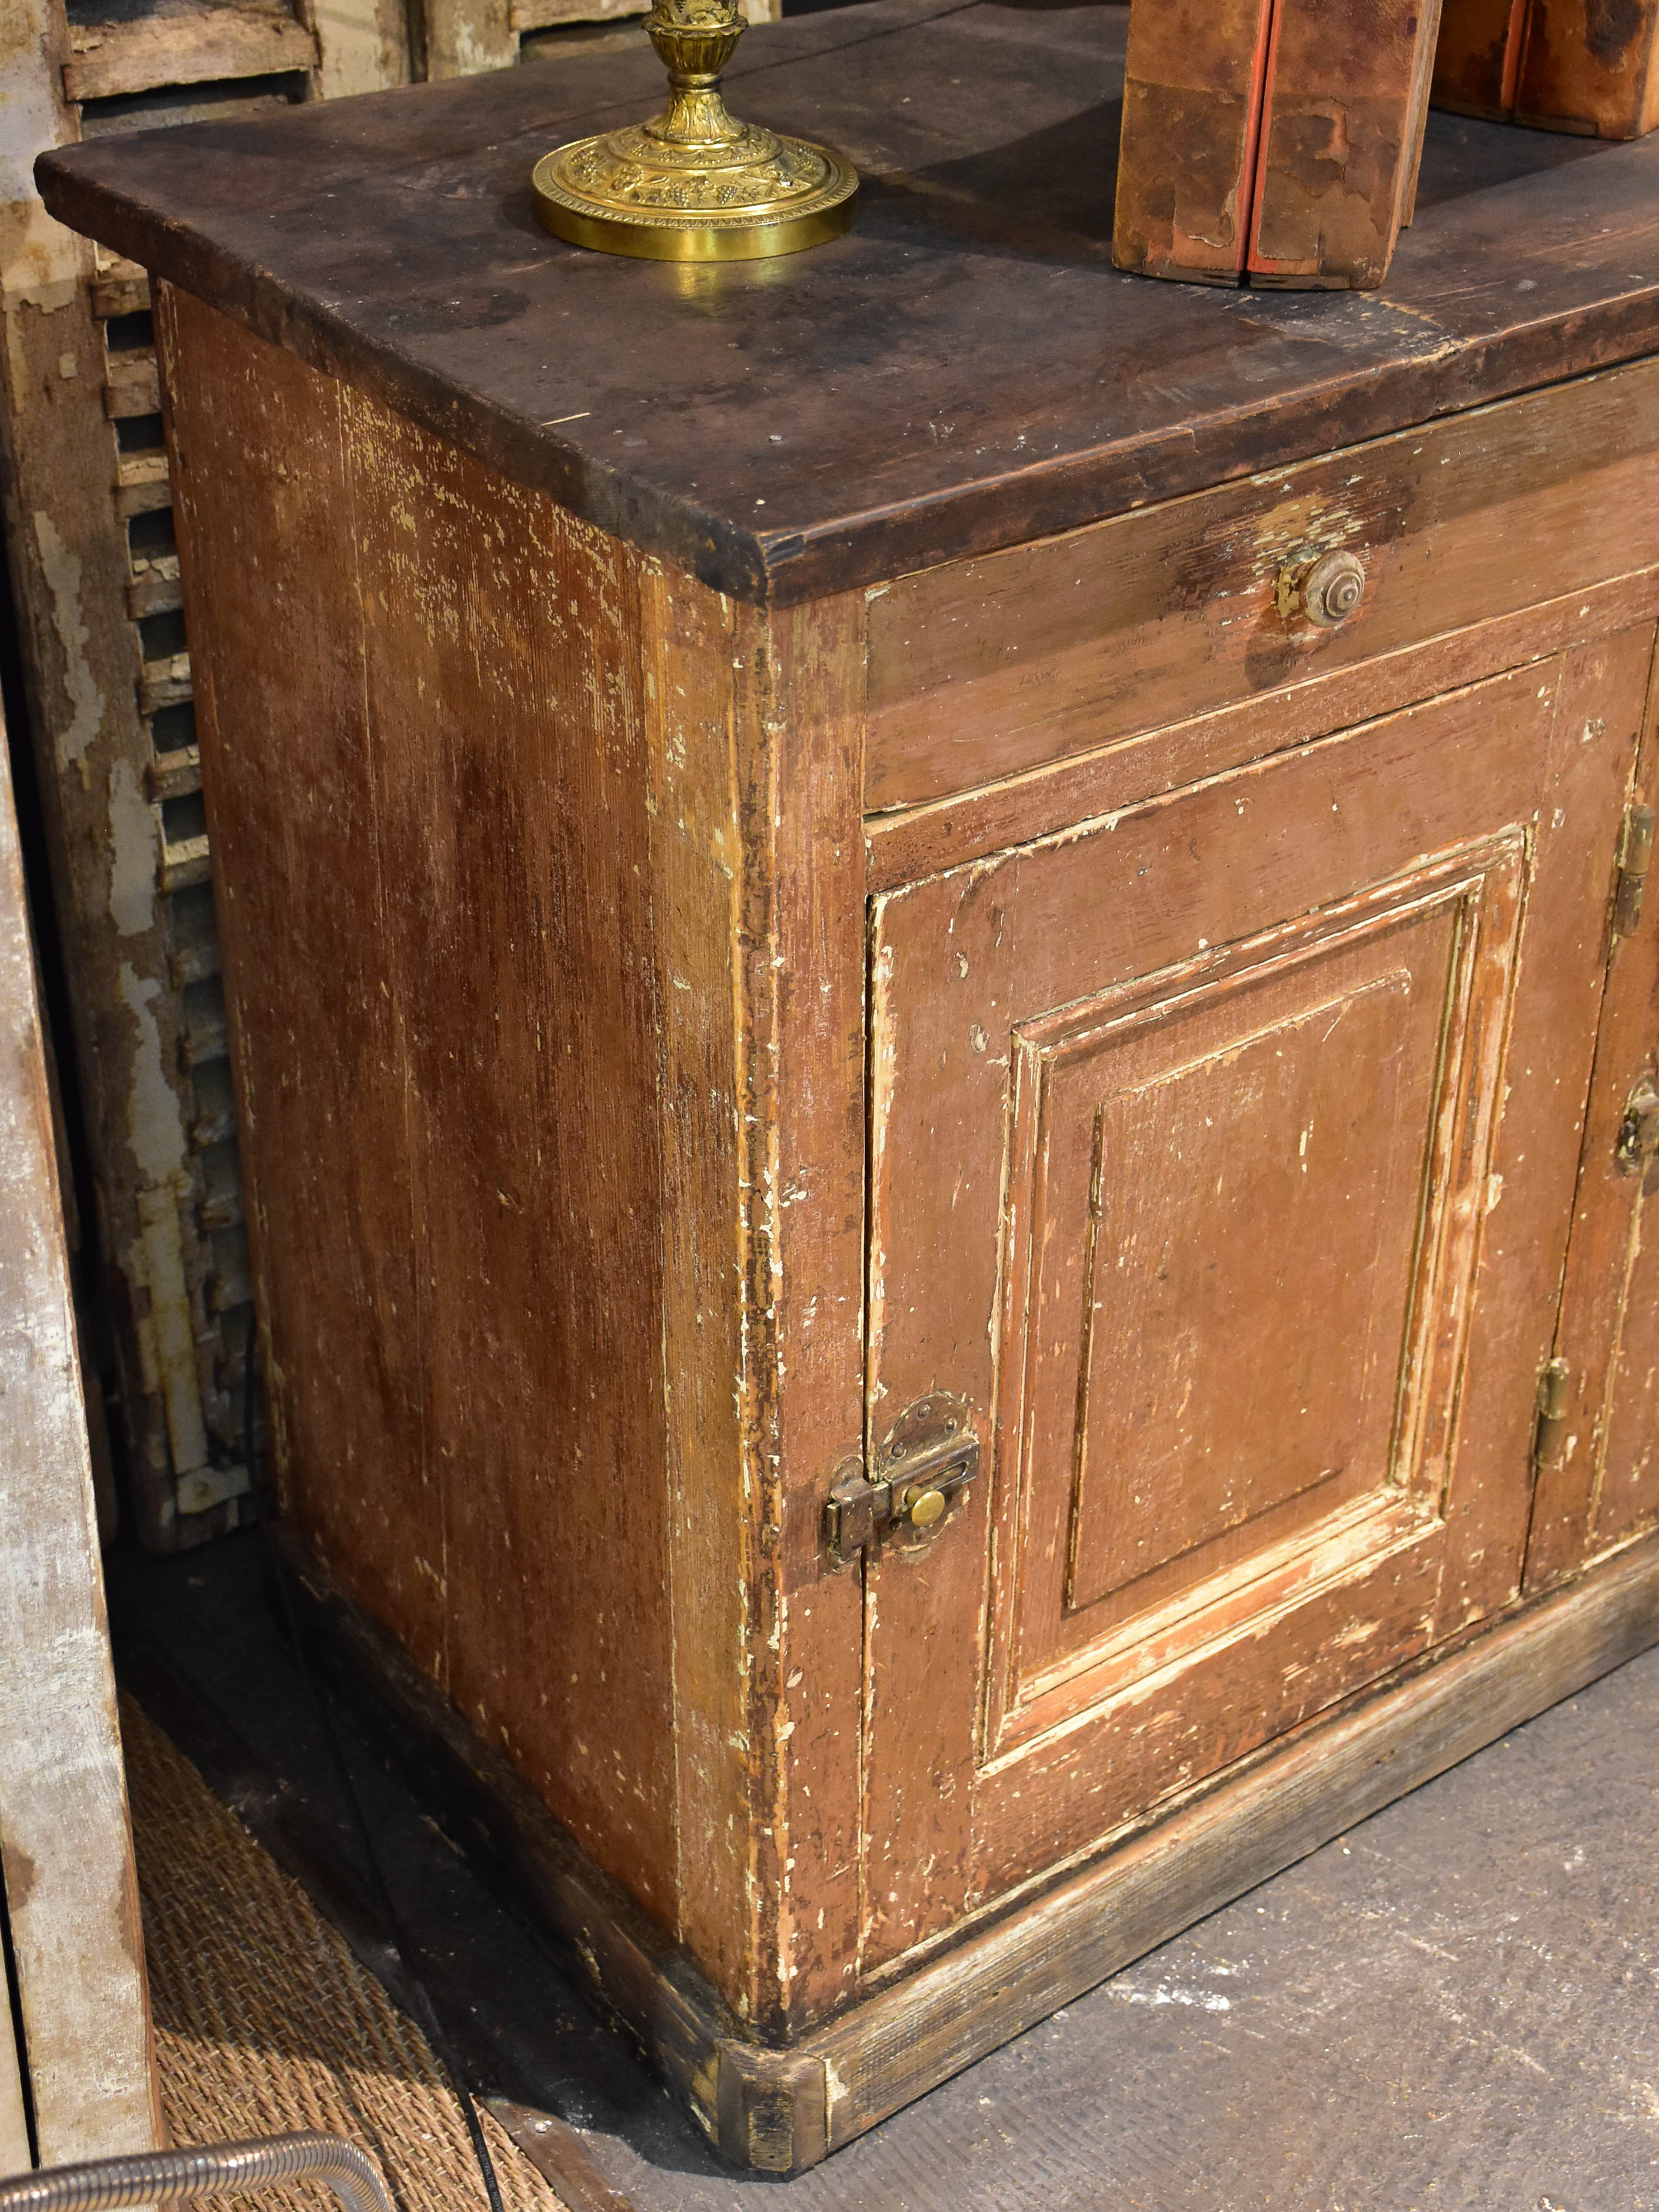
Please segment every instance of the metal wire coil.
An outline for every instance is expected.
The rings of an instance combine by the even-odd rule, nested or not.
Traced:
[[[302,2132],[253,2140],[118,2157],[36,2171],[0,2182],[0,2212],[114,2212],[114,2208],[142,2206],[251,2191],[282,2181],[312,2179],[325,2181],[346,2212],[393,2212],[384,2180],[375,2163],[359,2147],[343,2137],[319,2132]]]

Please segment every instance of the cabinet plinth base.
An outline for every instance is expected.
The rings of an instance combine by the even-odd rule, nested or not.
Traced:
[[[1511,1612],[1466,1641],[1321,1719],[1080,1871],[1018,1903],[781,2050],[755,2041],[693,1963],[594,1866],[501,1757],[483,1745],[392,1643],[330,1589],[324,1576],[291,1545],[311,1620],[333,1671],[408,1765],[577,1966],[599,2001],[640,2040],[721,2153],[738,2166],[781,2174],[802,2171],[1220,1906],[1659,1641],[1659,1536],[1648,1536],[1553,1595]]]

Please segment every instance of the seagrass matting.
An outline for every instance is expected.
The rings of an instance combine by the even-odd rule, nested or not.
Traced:
[[[597,2023],[525,1926],[493,1902],[391,1766],[364,1746],[353,1757],[434,1996],[478,2085],[574,2124],[538,2141],[532,2113],[513,2120],[536,2156],[560,2133],[585,2152],[597,2191],[561,2193],[581,2212],[1659,2212],[1659,1649],[1558,1706],[1241,1899],[791,2183],[730,2173]],[[399,2015],[344,1942],[166,1744],[129,1711],[126,1730],[163,2077],[172,2122],[181,2135],[327,2124],[356,2135],[386,2159],[404,2211],[477,2205],[480,2196],[421,2039]],[[261,1597],[257,1552],[240,1536],[167,1562],[111,1557],[108,1576],[118,1667],[276,1855],[316,1896],[333,1786],[310,1741],[311,1708]],[[505,2160],[512,2212],[551,2203],[521,2162]]]
[[[460,2113],[423,2036],[356,1960],[341,1938],[141,1711],[125,1697],[121,1711],[162,2102],[173,2140],[185,2145],[309,2129],[343,2134],[378,2159],[398,2212],[460,2212],[485,2200]],[[559,2212],[559,2198],[488,2114],[483,2116],[507,2212]],[[316,2185],[259,2191],[258,2207],[315,2212],[333,2201]]]

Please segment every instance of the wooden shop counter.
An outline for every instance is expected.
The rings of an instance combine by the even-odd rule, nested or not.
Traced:
[[[279,1484],[291,1526],[370,1632],[381,1676],[470,1778],[486,1826],[734,2160],[801,2167],[1200,1914],[1659,1636],[1659,1263],[1643,1230],[1659,1137],[1659,897],[1640,913],[1652,826],[1659,530],[1659,139],[1614,148],[1435,117],[1414,225],[1381,295],[1237,295],[1121,276],[1109,253],[1123,10],[883,0],[752,33],[728,79],[734,109],[842,148],[866,179],[853,234],[787,260],[688,270],[583,253],[536,229],[528,171],[553,143],[645,112],[661,82],[649,51],[87,145],[42,161],[48,205],[156,272],[206,794],[218,878]]]

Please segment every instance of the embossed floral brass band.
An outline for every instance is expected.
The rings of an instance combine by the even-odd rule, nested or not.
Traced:
[[[667,111],[647,123],[567,144],[544,157],[532,173],[537,213],[544,228],[574,243],[619,253],[674,260],[741,259],[787,253],[839,236],[857,214],[858,178],[849,164],[826,149],[732,119],[719,91],[720,80],[746,26],[737,0],[656,0],[645,25],[669,75],[671,98]]]

